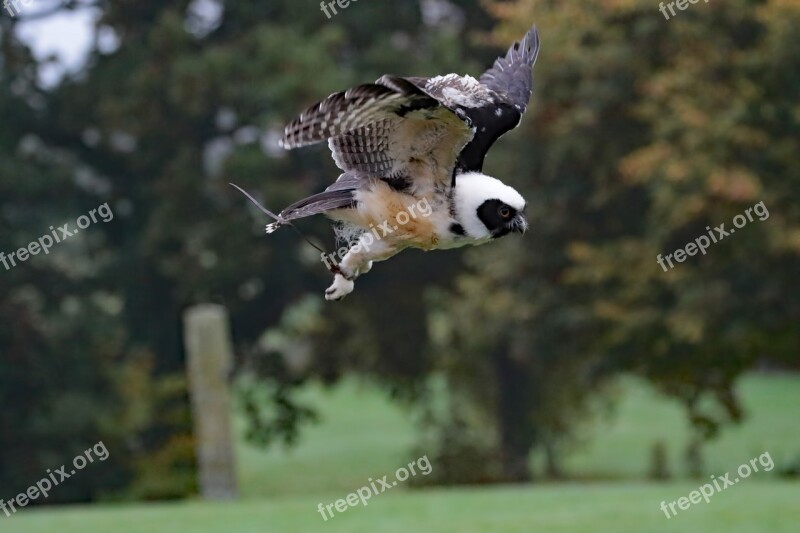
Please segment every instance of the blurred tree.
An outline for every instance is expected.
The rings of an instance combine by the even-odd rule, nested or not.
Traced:
[[[26,49],[12,38],[11,21],[5,16],[0,19],[0,114],[4,121],[0,133],[0,252],[4,253],[0,267],[0,406],[0,492],[16,495],[44,476],[47,468],[56,469],[102,439],[112,454],[107,461],[93,465],[93,476],[79,476],[51,495],[50,502],[86,500],[99,496],[98,479],[108,491],[120,490],[131,476],[132,465],[120,451],[126,447],[123,440],[138,428],[118,423],[126,411],[117,382],[134,375],[136,369],[119,364],[124,335],[116,320],[113,303],[101,285],[90,286],[105,259],[98,236],[77,238],[52,250],[45,260],[43,253],[24,262],[9,256],[50,231],[49,227],[72,219],[98,205],[97,196],[71,182],[69,176],[80,174],[82,170],[68,151],[47,149],[32,130],[39,127],[46,95],[36,85],[36,63]]]
[[[489,5],[502,22],[495,41],[507,42],[535,20],[542,30],[543,49],[535,73],[535,104],[520,132],[502,142],[487,168],[527,193],[533,233],[522,254],[519,241],[508,240],[469,252],[473,274],[460,277],[457,292],[441,299],[434,317],[434,346],[444,354],[441,362],[457,398],[480,406],[483,422],[493,426],[504,479],[527,479],[528,452],[567,438],[587,400],[608,377],[622,371],[638,371],[661,390],[682,400],[700,436],[713,436],[720,424],[743,416],[732,387],[738,375],[758,362],[796,366],[800,346],[798,284],[800,212],[798,208],[800,57],[800,37],[790,29],[800,21],[800,5],[777,1],[732,1],[724,5],[700,4],[666,22],[649,1],[616,2],[520,0]],[[731,237],[665,273],[655,260],[707,233],[706,227],[726,222],[762,200],[772,215],[765,221],[754,221]]]
[[[3,364],[13,366],[12,354],[19,350],[40,363],[38,374],[22,367],[4,375],[4,400],[55,402],[67,393],[49,380],[75,374],[71,387],[80,390],[86,404],[104,407],[75,414],[74,426],[101,427],[119,437],[125,456],[123,482],[131,481],[130,494],[144,498],[182,495],[193,488],[185,473],[192,464],[186,437],[188,422],[183,386],[176,376],[184,371],[179,318],[186,305],[214,301],[228,306],[242,351],[257,354],[252,367],[277,391],[263,406],[279,408],[281,415],[263,423],[245,395],[254,423],[253,435],[291,440],[310,412],[292,401],[292,390],[311,374],[333,379],[347,369],[380,370],[395,383],[424,377],[426,368],[414,347],[424,344],[424,312],[408,322],[371,314],[377,303],[401,296],[406,301],[396,316],[421,305],[402,280],[427,277],[431,267],[418,256],[371,282],[375,289],[391,278],[384,291],[367,291],[347,320],[362,318],[354,343],[369,335],[394,349],[385,358],[366,351],[325,350],[302,375],[278,372],[285,358],[268,365],[257,359],[276,356],[259,349],[258,339],[269,326],[284,322],[284,311],[304,302],[308,290],[321,295],[329,276],[318,259],[291,232],[281,233],[261,247],[264,220],[227,182],[232,181],[260,195],[274,209],[323,188],[338,175],[323,147],[289,155],[278,150],[277,140],[284,123],[316,98],[389,72],[430,74],[458,67],[468,38],[460,32],[467,24],[488,28],[491,21],[475,0],[445,11],[430,2],[392,4],[363,3],[331,20],[303,2],[284,0],[258,4],[247,1],[128,1],[97,3],[94,46],[81,73],[44,89],[36,75],[47,59],[35,59],[14,34],[15,26],[35,16],[27,12],[1,21],[3,54],[0,106],[7,125],[0,134],[0,215],[2,251],[13,251],[38,237],[54,222],[71,220],[108,200],[115,220],[94,226],[78,239],[3,274],[0,307],[31,327],[15,330],[12,323],[2,324]],[[34,442],[20,438],[26,430],[7,422],[3,437],[20,442],[18,460],[38,472],[49,466],[41,455],[60,434],[57,427]],[[68,370],[48,363],[59,356],[54,347],[68,342],[75,355]],[[321,314],[321,330],[339,333],[338,315]],[[37,18],[88,5],[65,1]],[[21,330],[31,335],[28,349],[19,348]],[[325,222],[313,221],[307,227],[319,234]],[[438,265],[437,278],[446,279],[449,267]]]
[[[634,369],[686,403],[697,426],[712,430],[721,419],[702,400],[711,395],[736,419],[740,413],[730,387],[738,374],[758,360],[797,366],[797,298],[798,234],[798,62],[797,8],[788,2],[735,0],[723,6],[699,4],[667,22],[648,1],[488,2],[499,28],[477,0],[354,4],[331,19],[298,0],[125,0],[98,3],[97,38],[83,71],[52,88],[41,88],[36,74],[46,61],[34,59],[12,32],[21,17],[0,19],[0,117],[0,251],[11,252],[40,236],[51,224],[69,221],[108,200],[116,218],[0,276],[0,400],[27,403],[39,415],[2,414],[0,441],[19,444],[0,469],[0,487],[28,486],[30,473],[52,467],[50,451],[61,435],[72,439],[59,458],[102,437],[126,450],[113,473],[138,497],[174,497],[192,491],[189,421],[182,375],[181,311],[193,303],[216,302],[230,309],[240,353],[250,353],[244,398],[254,439],[291,441],[313,413],[293,399],[294,389],[313,376],[332,382],[348,371],[375,376],[397,396],[421,402],[433,431],[440,430],[441,454],[458,452],[448,469],[460,480],[526,479],[529,451],[547,449],[552,474],[558,471],[557,449],[585,410],[585,401],[611,375]],[[324,147],[285,154],[276,145],[283,125],[313,100],[384,74],[433,75],[451,71],[478,74],[535,20],[542,31],[543,49],[536,71],[535,102],[521,129],[503,139],[487,160],[487,171],[525,191],[534,224],[532,234],[470,251],[462,276],[462,252],[405,253],[370,273],[346,303],[318,305],[329,276],[314,253],[288,230],[263,240],[263,217],[226,183],[242,185],[275,209],[323,188],[339,175]],[[665,274],[654,261],[761,199],[772,215]],[[434,373],[443,373],[449,400],[444,410],[433,409],[428,383]],[[331,243],[325,220],[303,222],[303,228]],[[477,457],[486,457],[486,474],[457,472]],[[65,499],[94,497],[78,485]],[[68,418],[56,408],[74,404]]]

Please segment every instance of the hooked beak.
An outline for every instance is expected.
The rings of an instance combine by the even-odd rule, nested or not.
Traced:
[[[510,228],[512,232],[517,232],[523,234],[528,230],[529,224],[528,220],[525,214],[520,212],[515,217],[510,224]]]

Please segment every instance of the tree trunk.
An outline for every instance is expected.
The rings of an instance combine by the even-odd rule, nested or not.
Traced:
[[[531,479],[529,464],[529,454],[535,439],[535,430],[529,417],[531,396],[530,389],[531,384],[527,377],[524,367],[518,364],[511,358],[505,346],[500,346],[494,353],[494,364],[498,387],[498,415],[500,439],[500,451],[503,480],[507,482],[525,482]]]
[[[563,472],[560,465],[559,456],[557,448],[554,444],[552,439],[549,438],[544,440],[545,466],[545,474],[548,479],[563,479]]]

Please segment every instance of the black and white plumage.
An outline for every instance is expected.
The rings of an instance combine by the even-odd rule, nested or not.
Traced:
[[[278,222],[266,226],[268,233],[293,220],[321,213],[345,225],[357,239],[336,268],[329,266],[336,276],[326,294],[327,299],[339,299],[353,291],[353,280],[371,268],[372,262],[387,259],[408,246],[428,250],[481,244],[515,231],[524,232],[528,225],[524,213],[526,202],[518,192],[496,179],[481,173],[486,153],[500,136],[519,125],[532,91],[532,69],[539,51],[539,36],[535,26],[478,79],[452,74],[432,78],[384,76],[375,82],[337,93],[310,107],[286,127],[281,144],[286,150],[327,141],[336,165],[343,171],[338,180],[324,191],[290,205],[278,215]],[[431,209],[425,216],[407,216],[423,202]]]

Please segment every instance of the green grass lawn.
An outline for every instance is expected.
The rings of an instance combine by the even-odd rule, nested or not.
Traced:
[[[244,497],[300,495],[312,492],[347,492],[362,485],[368,477],[391,472],[411,459],[409,450],[414,441],[414,427],[411,418],[373,388],[350,381],[327,393],[314,386],[303,395],[307,402],[320,407],[323,423],[309,428],[298,447],[291,450],[273,449],[266,453],[243,443],[239,445],[240,479]],[[687,477],[683,456],[689,437],[689,426],[679,404],[664,397],[639,380],[629,378],[620,380],[617,406],[610,414],[597,416],[582,429],[582,444],[566,455],[564,463],[567,474],[584,479],[611,480],[616,479],[639,481],[649,473],[652,444],[661,440],[667,447],[670,470],[677,479]],[[708,474],[721,474],[765,452],[769,452],[778,470],[800,459],[800,376],[778,375],[750,375],[740,381],[738,388],[748,418],[742,425],[726,427],[718,440],[706,445],[703,453]]]
[[[564,463],[569,473],[592,477],[611,478],[619,477],[639,479],[650,470],[650,459],[653,443],[660,441],[667,446],[670,469],[675,477],[686,477],[687,471],[683,457],[689,438],[689,425],[682,408],[677,402],[667,399],[642,382],[632,379],[625,379],[620,384],[620,402],[611,416],[598,418],[584,430],[584,445],[568,454]],[[738,426],[726,426],[718,439],[704,446],[703,455],[706,469],[709,474],[723,473],[764,452],[769,452],[778,470],[800,460],[800,375],[748,375],[738,383],[737,392],[742,400],[746,416],[745,422]]]
[[[661,501],[687,494],[697,486],[690,483],[650,484],[615,484],[561,485],[483,490],[430,490],[384,494],[374,498],[366,508],[355,507],[325,522],[316,511],[317,503],[342,496],[338,494],[245,501],[229,504],[182,503],[93,508],[79,508],[26,513],[0,522],[3,531],[17,533],[113,533],[188,532],[197,533],[330,532],[367,533],[446,532],[479,533],[502,532],[599,532],[754,533],[796,533],[800,519],[800,485],[781,482],[764,482],[753,479],[714,496],[709,504],[698,504],[669,519],[658,509]]]
[[[697,488],[703,482],[683,479],[662,483],[638,482],[648,470],[652,442],[663,441],[668,447],[671,471],[680,476],[684,470],[681,456],[689,431],[679,408],[633,378],[620,381],[618,406],[611,415],[598,417],[583,428],[585,444],[572,450],[564,460],[568,473],[596,481],[512,487],[407,491],[402,485],[371,500],[367,508],[355,507],[325,522],[316,509],[318,503],[330,503],[364,485],[368,478],[389,474],[408,462],[415,431],[410,417],[373,388],[350,380],[331,392],[312,387],[304,393],[308,402],[319,406],[324,421],[308,430],[297,449],[261,451],[241,442],[237,448],[243,499],[231,504],[209,504],[197,501],[168,504],[69,507],[43,510],[26,509],[11,518],[0,517],[0,533],[75,532],[213,532],[404,531],[515,532],[520,531],[709,532],[797,532],[800,519],[800,483],[778,480],[774,473],[800,455],[800,377],[752,375],[742,380],[739,389],[749,418],[742,426],[726,429],[721,438],[703,451],[708,472],[718,474],[735,470],[740,464],[769,450],[776,466],[774,472],[757,474],[668,520],[659,508],[661,500],[673,501]]]
[[[279,446],[266,453],[243,442],[237,447],[240,486],[245,497],[300,495],[317,492],[349,492],[354,487],[361,487],[369,477],[381,473],[394,472],[399,465],[407,464],[407,457],[414,440],[414,427],[409,416],[374,388],[349,381],[333,390],[323,390],[319,387],[312,387],[301,396],[305,403],[319,407],[322,423],[306,428],[297,447],[288,449]]]

